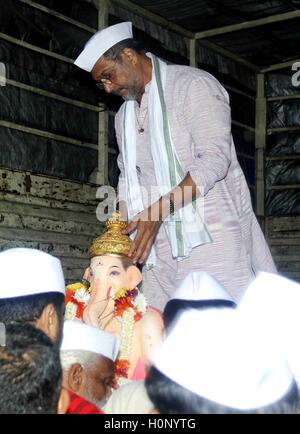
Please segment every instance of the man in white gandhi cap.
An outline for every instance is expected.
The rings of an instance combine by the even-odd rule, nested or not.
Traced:
[[[194,309],[203,310],[213,308],[228,308],[232,309],[236,307],[236,304],[227,290],[214,278],[205,272],[193,272],[188,274],[167,303],[163,312],[163,319],[166,330],[171,329],[173,325],[182,313],[187,310]]]
[[[253,331],[251,326],[255,318],[245,322],[239,317],[236,309],[214,309],[200,311],[192,309],[183,313],[164,342],[157,356],[146,380],[146,388],[149,396],[158,412],[164,414],[176,414],[262,413],[284,412],[298,405],[297,387],[286,357],[274,340],[267,340],[264,333],[260,334]]]
[[[94,326],[84,324],[76,320],[72,321],[68,320],[64,323],[62,344],[60,350],[60,355],[63,372],[63,384],[66,389],[92,403],[100,409],[106,402],[110,396],[115,385],[115,378],[114,365],[119,349],[120,344],[118,339],[110,333],[107,333]]]
[[[116,115],[115,126],[119,150],[118,165],[120,170],[119,185],[119,207],[124,219],[129,221],[124,233],[132,234],[134,242],[129,253],[135,263],[143,264],[143,291],[150,305],[162,310],[176,288],[190,272],[205,271],[218,280],[230,293],[235,302],[239,301],[245,289],[259,271],[277,272],[268,247],[253,211],[250,194],[245,177],[238,162],[231,131],[231,114],[228,94],[221,84],[211,75],[205,71],[187,66],[168,64],[151,53],[145,53],[133,37],[132,22],[123,22],[98,31],[88,42],[74,64],[90,73],[99,86],[107,92],[121,96],[125,101]]]
[[[0,322],[5,324],[12,323],[30,323],[48,335],[58,345],[60,341],[63,321],[65,290],[65,284],[63,272],[60,260],[51,255],[37,249],[25,248],[12,248],[4,251],[0,253],[0,273],[1,277],[0,288]]]

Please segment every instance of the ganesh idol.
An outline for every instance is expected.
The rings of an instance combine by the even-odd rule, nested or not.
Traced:
[[[130,249],[132,241],[128,236],[122,234],[122,230],[126,227],[126,223],[120,219],[119,213],[114,213],[113,217],[106,222],[107,231],[94,240],[90,248],[90,263],[84,274],[83,283],[74,284],[67,287],[66,305],[66,318],[71,319],[79,319],[86,323],[97,327],[118,337],[121,342],[120,352],[116,364],[116,376],[120,385],[129,380],[137,380],[144,379],[157,349],[161,343],[163,334],[163,322],[159,312],[147,305],[146,299],[139,288],[142,278],[139,268],[133,264],[131,259],[127,255]]]

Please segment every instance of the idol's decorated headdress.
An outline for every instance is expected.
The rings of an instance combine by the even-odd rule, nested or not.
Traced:
[[[98,237],[93,241],[89,251],[90,258],[97,256],[110,255],[127,256],[131,246],[133,242],[127,235],[122,234],[122,232],[125,228],[127,226],[127,222],[122,220],[119,212],[115,212],[110,219],[107,220],[106,225],[107,230],[102,235]]]

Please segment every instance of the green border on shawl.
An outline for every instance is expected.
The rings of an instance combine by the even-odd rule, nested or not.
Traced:
[[[165,101],[163,91],[160,71],[159,62],[157,58],[153,56],[153,60],[158,90],[160,98],[161,105],[163,118],[163,128],[164,136],[168,158],[170,179],[172,188],[177,187],[177,181],[176,177],[175,164],[177,167],[177,171],[179,172],[179,176],[183,179],[184,173],[174,153],[173,154],[169,131],[167,114]],[[175,215],[176,234],[178,255],[184,257],[184,246],[182,230],[182,224],[177,211],[176,210]]]

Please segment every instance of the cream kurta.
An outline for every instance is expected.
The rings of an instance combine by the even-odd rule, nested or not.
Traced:
[[[182,279],[191,271],[206,271],[220,281],[227,289],[236,301],[240,299],[246,287],[258,271],[277,272],[270,252],[252,209],[250,194],[244,175],[238,162],[231,134],[231,117],[228,94],[216,79],[205,71],[185,66],[169,65],[167,69],[167,79],[165,91],[165,97],[172,138],[182,167],[185,173],[189,172],[201,192],[203,207],[203,218],[214,242],[194,248],[190,256],[182,261],[178,261],[172,258],[170,246],[163,227],[160,229],[155,245],[158,263],[150,270],[143,270],[143,290],[150,304],[158,308],[162,309]],[[147,111],[149,83],[142,99],[140,109],[136,103],[137,160],[136,165],[140,183],[150,195],[142,197],[146,208],[159,196],[150,196],[151,186],[157,185],[151,152]],[[120,150],[121,121],[119,112],[116,116],[116,131]],[[118,163],[121,173],[119,183],[124,183],[124,167],[121,153],[118,158]],[[142,125],[145,131],[142,135],[137,132]]]

